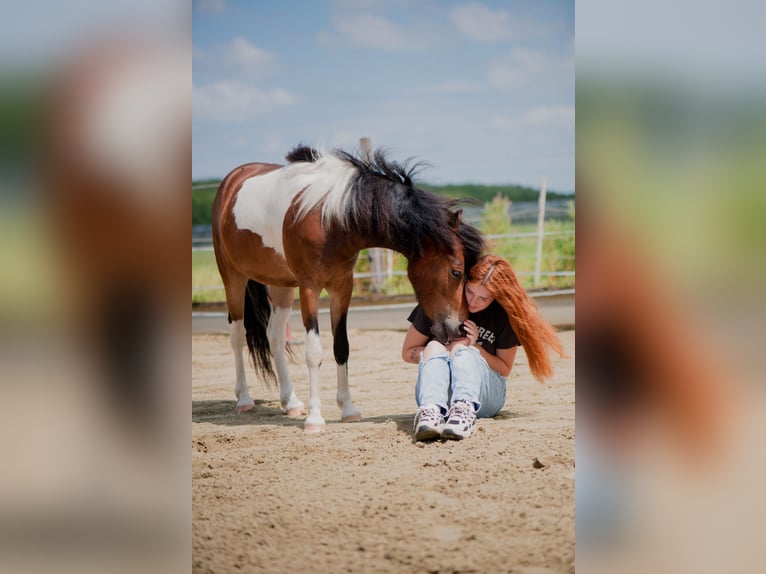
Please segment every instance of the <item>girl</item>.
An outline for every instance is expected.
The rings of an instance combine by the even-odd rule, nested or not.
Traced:
[[[441,438],[458,440],[469,437],[475,429],[477,417],[494,417],[505,404],[506,379],[512,368],[518,345],[524,346],[533,376],[540,381],[553,375],[547,346],[563,357],[563,350],[554,329],[541,317],[534,303],[520,285],[509,263],[501,257],[489,254],[483,256],[471,270],[464,288],[469,317],[463,324],[465,335],[443,344],[434,339],[431,330],[432,322],[417,305],[408,318],[411,325],[403,343],[402,356],[406,362],[419,364],[415,394],[419,408],[413,426],[415,440]]]

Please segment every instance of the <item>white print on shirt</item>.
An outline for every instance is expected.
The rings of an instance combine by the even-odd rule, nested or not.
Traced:
[[[482,341],[488,341],[491,345],[495,340],[495,333],[483,327],[479,326],[478,329],[478,335],[477,342]]]

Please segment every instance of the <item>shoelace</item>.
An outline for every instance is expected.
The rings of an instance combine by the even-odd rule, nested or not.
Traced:
[[[452,419],[454,417],[462,423],[470,422],[473,414],[473,409],[467,404],[460,402],[453,405],[451,416],[448,418]]]
[[[425,422],[428,423],[435,423],[437,424],[441,422],[441,415],[434,409],[426,409],[421,411],[418,420],[418,424]]]

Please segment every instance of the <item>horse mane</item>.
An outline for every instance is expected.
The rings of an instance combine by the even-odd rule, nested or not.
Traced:
[[[394,161],[389,161],[387,157],[387,153],[384,149],[378,148],[370,156],[366,157],[356,156],[342,150],[335,150],[333,154],[358,168],[360,172],[378,176],[409,187],[413,187],[413,181],[416,174],[424,167],[428,165],[424,162],[412,163],[412,159],[405,160],[402,164]]]
[[[320,153],[314,148],[301,144],[300,144],[287,153],[285,158],[289,163],[302,162],[315,162],[320,157]]]
[[[388,160],[386,150],[378,149],[368,157],[355,156],[342,150],[333,151],[334,155],[357,168],[358,174],[351,184],[346,208],[349,219],[357,228],[386,239],[396,250],[408,256],[421,254],[428,242],[444,247],[446,252],[452,250],[453,232],[455,228],[463,247],[466,272],[477,260],[485,248],[484,239],[476,228],[460,220],[459,208],[463,205],[475,202],[464,199],[448,199],[416,186],[414,180],[417,173],[428,164],[424,162],[414,162],[411,158],[402,163]]]
[[[467,199],[448,199],[415,186],[414,177],[428,163],[409,160],[402,163],[389,160],[384,149],[376,149],[370,156],[355,155],[339,149],[326,153],[305,145],[299,145],[288,153],[289,169],[299,169],[300,162],[311,162],[319,169],[324,164],[341,175],[344,170],[351,174],[342,190],[334,185],[315,194],[307,191],[302,194],[303,203],[299,211],[302,216],[322,200],[324,225],[334,225],[378,239],[408,257],[421,255],[429,242],[448,252],[452,250],[453,233],[455,229],[462,244],[466,272],[474,264],[485,249],[485,243],[479,231],[471,225],[459,220],[459,211],[462,205],[477,203]],[[329,185],[323,181],[323,188]]]

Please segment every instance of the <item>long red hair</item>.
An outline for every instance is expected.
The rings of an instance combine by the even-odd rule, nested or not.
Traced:
[[[488,254],[481,257],[469,272],[469,280],[479,282],[486,287],[506,312],[511,325],[526,353],[532,374],[540,383],[554,375],[548,349],[554,350],[560,357],[564,357],[563,348],[554,328],[540,315],[536,305],[520,284],[510,264],[504,259],[496,255]]]

